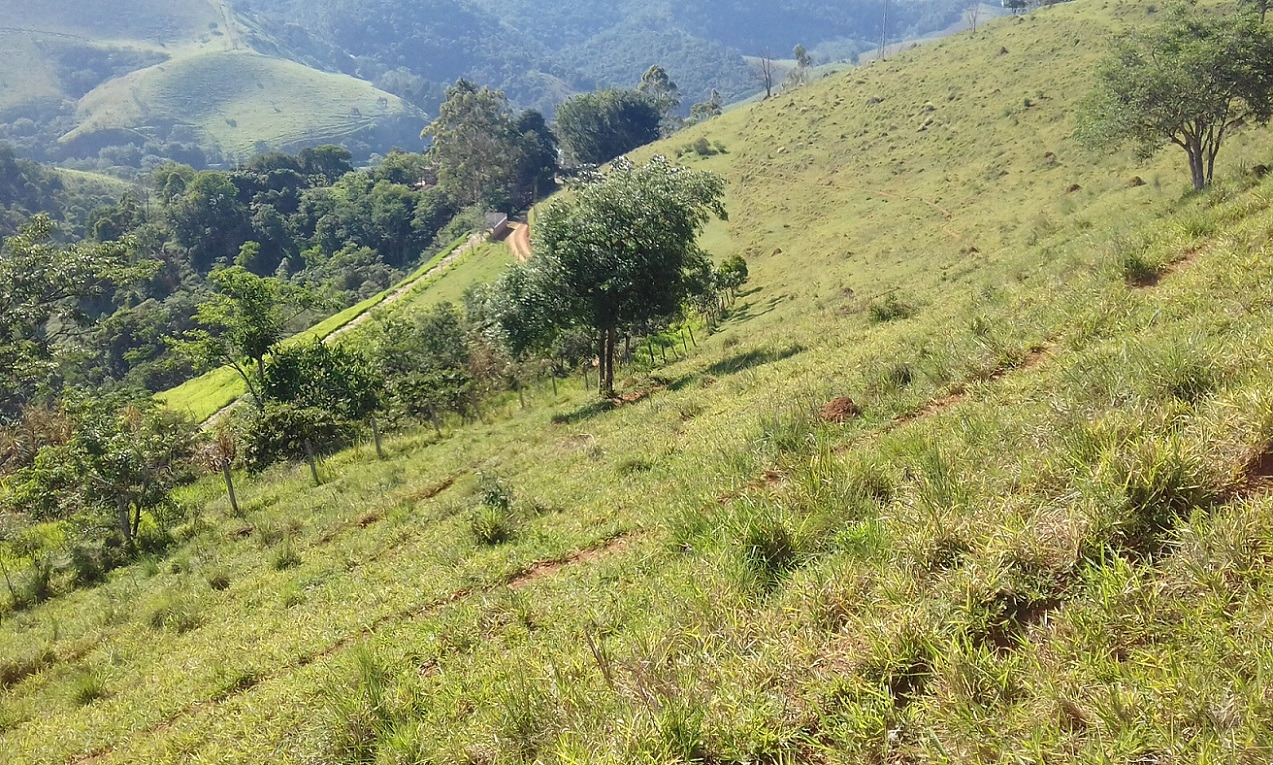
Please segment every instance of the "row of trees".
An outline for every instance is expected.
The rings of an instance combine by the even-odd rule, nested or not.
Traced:
[[[681,104],[680,90],[664,68],[655,65],[646,72],[635,89],[612,88],[575,96],[561,104],[551,127],[540,113],[531,109],[517,114],[504,94],[462,79],[448,90],[437,119],[422,134],[433,143],[428,155],[441,180],[464,203],[511,211],[552,190],[560,163],[568,167],[596,167],[678,130],[688,123],[677,114]],[[690,122],[706,120],[721,113],[722,99],[715,91],[707,101],[692,106]]]

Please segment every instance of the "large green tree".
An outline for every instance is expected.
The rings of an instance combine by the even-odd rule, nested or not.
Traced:
[[[723,180],[712,174],[678,167],[658,157],[639,167],[621,159],[606,177],[548,205],[538,218],[535,233],[535,256],[526,267],[526,279],[507,278],[503,285],[513,293],[502,301],[532,307],[542,318],[530,320],[511,308],[507,312],[517,320],[508,330],[518,335],[520,345],[533,342],[520,336],[538,325],[558,332],[585,327],[595,339],[600,367],[599,394],[613,395],[616,340],[620,330],[664,320],[678,313],[698,282],[695,276],[708,265],[707,255],[696,243],[697,236],[712,217],[726,218]]]
[[[264,408],[264,398],[259,385],[265,376],[264,359],[285,336],[289,322],[305,309],[318,303],[315,296],[307,290],[277,278],[257,276],[240,265],[215,271],[210,279],[216,291],[197,308],[196,319],[201,328],[187,333],[175,344],[178,350],[192,360],[198,368],[205,370],[227,365],[235,369],[245,382],[259,407]]]
[[[133,262],[124,243],[60,245],[55,240],[56,227],[48,216],[40,215],[31,220],[17,235],[6,240],[0,248],[0,421],[14,416],[42,382],[49,380],[59,347],[89,323],[91,317],[83,310],[84,302],[107,294],[113,286],[135,281],[153,272],[153,264]]]
[[[1266,123],[1273,114],[1273,38],[1252,12],[1218,15],[1214,9],[1175,8],[1166,23],[1122,37],[1098,72],[1096,88],[1084,104],[1079,136],[1092,146],[1110,148],[1131,142],[1140,156],[1148,158],[1166,144],[1175,144],[1186,153],[1193,187],[1200,190],[1212,182],[1216,157],[1229,134],[1244,123]]]
[[[608,89],[575,97],[563,103],[557,113],[557,134],[569,156],[576,164],[599,165],[660,138],[663,115],[655,99],[648,95],[634,90]]]
[[[530,111],[514,116],[506,95],[461,79],[448,90],[437,119],[423,131],[422,137],[433,141],[428,155],[438,165],[440,182],[455,198],[468,205],[486,204],[495,207],[510,207],[526,202],[556,169],[555,140],[539,112]]]

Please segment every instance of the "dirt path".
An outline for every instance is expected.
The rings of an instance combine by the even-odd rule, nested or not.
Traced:
[[[530,234],[530,228],[528,224],[519,222],[509,222],[510,233],[506,236],[506,241],[515,258],[523,264],[529,261],[532,253]]]

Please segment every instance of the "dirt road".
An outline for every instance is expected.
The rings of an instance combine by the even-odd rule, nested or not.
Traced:
[[[507,243],[515,258],[521,263],[525,263],[530,259],[532,252],[529,224],[510,221],[509,226],[510,231],[506,238]]]

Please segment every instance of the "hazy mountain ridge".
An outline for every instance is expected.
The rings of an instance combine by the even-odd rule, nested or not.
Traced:
[[[151,167],[164,158],[205,166],[238,161],[264,150],[336,142],[364,157],[399,145],[409,148],[450,85],[461,76],[506,91],[515,104],[551,114],[559,102],[573,94],[608,86],[633,86],[649,65],[662,64],[681,87],[684,111],[716,90],[729,102],[752,94],[758,86],[746,56],[785,56],[799,42],[828,60],[872,48],[879,37],[883,0],[861,0],[846,6],[809,0],[721,0],[684,6],[667,2],[559,2],[555,0],[328,0],[201,0],[180,4],[143,0],[90,0],[85,4],[0,2],[0,138],[23,155],[92,170]],[[949,0],[924,0],[892,6],[889,36],[922,34],[943,27],[959,15]]]

